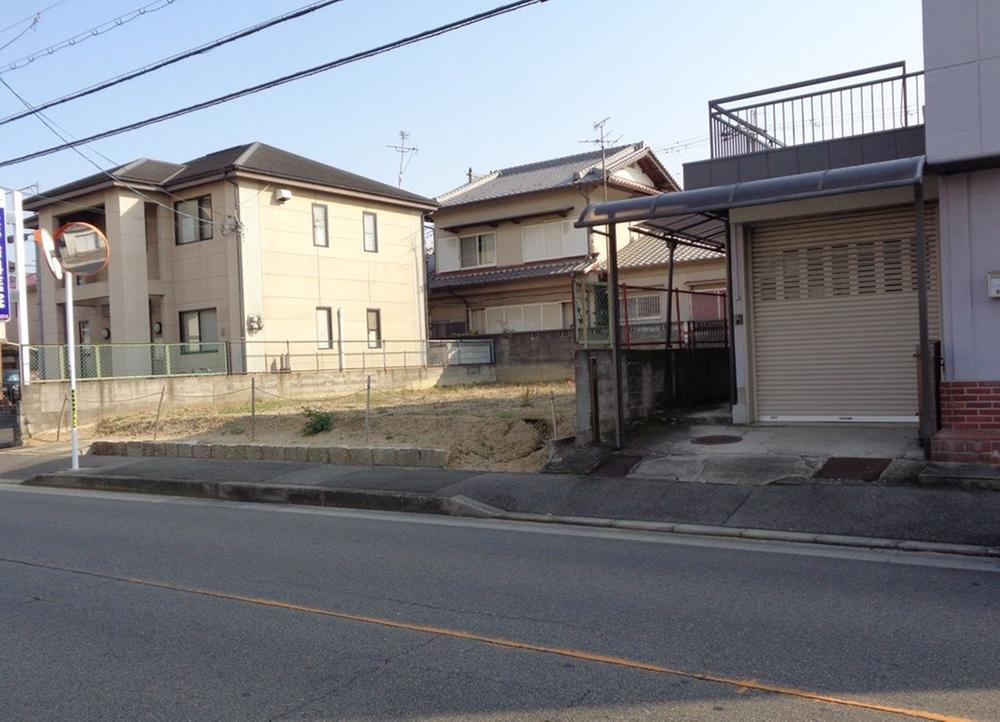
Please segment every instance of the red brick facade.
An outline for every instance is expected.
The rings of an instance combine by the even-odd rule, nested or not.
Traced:
[[[942,430],[932,439],[932,459],[939,461],[951,461],[1000,464],[1000,381],[946,381],[941,383],[941,416]]]

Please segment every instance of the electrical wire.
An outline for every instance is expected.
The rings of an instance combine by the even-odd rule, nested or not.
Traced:
[[[46,110],[52,107],[93,94],[171,65],[249,36],[279,24],[298,18],[342,1],[343,0],[323,0],[302,7],[187,50],[79,90],[35,105],[36,110]],[[0,126],[4,125],[31,115],[31,111],[21,111],[0,119]]]
[[[225,222],[221,223],[182,212],[147,195],[126,181],[103,168],[75,145],[71,145],[72,150],[103,174],[107,176],[112,180],[124,186],[144,200],[167,210],[178,217],[192,219],[199,223],[207,222],[219,226],[223,231],[226,227]],[[48,130],[65,143],[71,143],[66,136],[70,134],[40,111],[33,111],[34,115]],[[32,108],[31,103],[17,92],[6,80],[0,77],[0,83],[22,103],[28,108]],[[93,151],[117,167],[119,166],[113,161],[97,151]]]
[[[47,6],[40,9],[23,18],[8,25],[0,29],[0,34],[12,29],[26,22],[32,21],[32,24],[37,23],[40,16],[44,13],[66,2],[66,0],[56,0],[56,1]]]
[[[119,16],[106,21],[70,37],[7,64],[6,68],[0,70],[0,75],[8,73],[23,67],[33,62],[40,57],[48,56],[66,48],[75,46],[88,39],[102,35],[126,24],[138,18],[164,8],[176,2],[176,0],[154,0],[154,1]]]
[[[76,146],[115,136],[218,105],[292,82],[382,54],[463,28],[532,5],[542,3],[548,0],[519,0],[507,4],[363,51],[267,81],[198,103],[102,132],[71,142],[67,142],[28,154],[0,161],[0,168],[10,166],[70,149]]]
[[[14,44],[29,32],[35,28],[39,21],[37,15],[34,20],[24,29],[13,38],[2,45],[0,45],[0,51],[1,51]]]

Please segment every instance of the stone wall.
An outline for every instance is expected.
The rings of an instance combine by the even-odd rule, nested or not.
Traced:
[[[249,404],[253,377],[261,399],[267,398],[268,393],[287,398],[307,400],[348,394],[364,389],[370,374],[373,387],[389,390],[428,388],[438,386],[496,382],[493,366],[426,367],[363,371],[355,370],[274,374],[214,375],[156,378],[87,380],[78,381],[78,423],[82,426],[96,423],[105,418],[140,413],[155,413],[163,392],[163,411],[184,408],[222,408]],[[67,427],[70,413],[67,402],[68,384],[61,382],[35,382],[23,388],[21,411],[22,430],[28,435]]]
[[[497,381],[504,383],[525,383],[572,380],[574,376],[574,356],[577,349],[574,331],[570,329],[478,336],[493,340]]]

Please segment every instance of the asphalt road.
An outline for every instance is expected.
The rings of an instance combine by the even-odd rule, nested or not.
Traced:
[[[0,719],[366,719],[399,718],[499,719],[844,720],[906,719],[883,708],[907,708],[914,718],[1000,720],[1000,567],[996,561],[866,552],[456,519],[30,489],[0,485]]]

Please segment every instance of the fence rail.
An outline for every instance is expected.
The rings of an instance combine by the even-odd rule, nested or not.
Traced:
[[[709,101],[711,158],[731,157],[776,148],[892,130],[923,123],[923,71],[906,73],[905,63],[899,62]]]
[[[80,379],[171,377],[177,376],[309,372],[430,367],[494,363],[493,341],[488,338],[420,341],[391,340],[320,343],[313,341],[255,341],[164,344],[82,344],[75,346],[77,374]],[[29,347],[31,381],[64,381],[68,379],[68,354],[66,345],[34,345]]]

